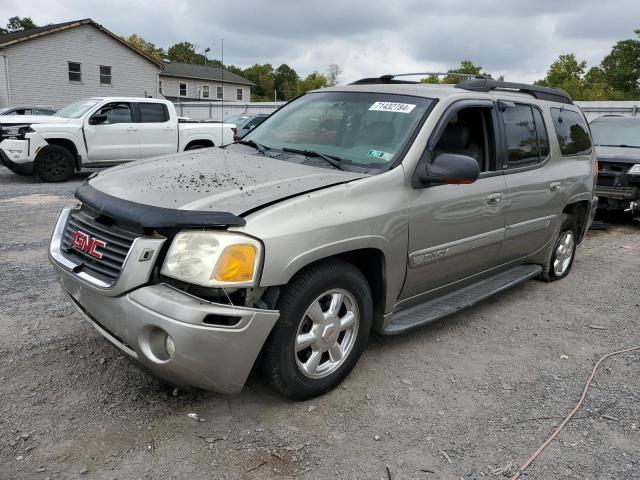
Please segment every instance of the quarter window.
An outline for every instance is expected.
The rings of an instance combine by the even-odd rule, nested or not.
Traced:
[[[590,153],[592,145],[587,126],[583,116],[574,111],[561,108],[551,108],[551,113],[562,156],[583,155]]]
[[[139,103],[140,121],[142,123],[161,123],[166,122],[169,118],[168,111],[165,105],[160,103]]]
[[[74,82],[82,82],[81,65],[80,63],[72,62],[68,62],[68,75],[69,81]]]
[[[210,90],[208,85],[203,85],[202,90],[202,97],[205,98],[209,98],[210,96]]]
[[[217,99],[222,99],[223,97],[223,87],[221,86],[217,86],[216,89],[216,93]]]
[[[102,66],[102,64],[99,68],[100,80],[100,84],[103,85],[111,85],[111,67],[109,66]]]
[[[187,86],[187,84],[181,82],[179,85],[179,95],[182,97],[186,97],[188,93]]]
[[[237,91],[237,100],[243,100],[243,90],[240,88],[238,88]]]
[[[538,152],[536,128],[531,107],[526,105],[517,105],[512,107],[507,107],[502,113],[502,117],[505,130],[508,158],[508,168],[516,168],[532,165],[538,163],[540,159]]]

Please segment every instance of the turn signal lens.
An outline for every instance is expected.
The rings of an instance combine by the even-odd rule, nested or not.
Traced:
[[[252,280],[254,276],[257,253],[255,246],[248,244],[238,244],[227,246],[219,258],[214,271],[214,280],[221,282],[227,282],[231,283],[238,282],[248,282]]]

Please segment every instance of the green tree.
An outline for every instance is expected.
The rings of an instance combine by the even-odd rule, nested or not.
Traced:
[[[299,80],[299,76],[295,70],[286,64],[282,64],[275,70],[275,88],[278,93],[278,97],[283,100],[289,100],[298,95],[299,88],[298,84]]]
[[[27,30],[37,28],[39,27],[34,23],[30,17],[21,17],[15,16],[10,18],[9,19],[5,28],[0,27],[0,34],[5,34],[10,32],[10,31],[22,29]]]
[[[196,52],[196,46],[189,42],[184,41],[173,45],[167,50],[167,59],[172,62],[177,63],[181,63],[201,65],[205,65],[205,55]],[[213,65],[213,60],[207,60],[207,65]]]
[[[440,83],[439,78],[435,75],[430,75],[430,76],[420,79],[420,83],[434,84],[438,84]]]
[[[598,67],[593,67],[584,73],[587,65],[586,61],[578,61],[574,54],[565,54],[560,56],[549,68],[544,79],[535,82],[536,85],[558,88],[563,90],[570,94],[574,100],[618,100],[623,98],[624,94],[611,86],[607,80],[604,70]]]
[[[243,76],[255,84],[252,88],[252,99],[258,101],[266,101],[274,99],[275,83],[275,73],[272,64],[255,64],[243,71]]]
[[[635,30],[634,32],[637,38],[620,41],[614,45],[609,55],[604,58],[601,65],[604,76],[608,85],[622,92],[627,99],[637,99],[640,95],[640,87],[639,83],[640,77],[640,30]]]
[[[455,73],[477,75],[481,75],[482,67],[474,65],[472,61],[468,60],[462,60],[459,68],[447,70],[448,73]],[[461,77],[447,76],[442,79],[442,83],[451,84],[456,84],[465,80]],[[482,75],[490,75],[485,73]]]
[[[328,83],[326,76],[321,73],[314,71],[302,80],[301,80],[299,84],[300,94],[311,90],[327,87]]]
[[[155,59],[161,62],[166,56],[165,51],[161,48],[156,46],[152,43],[147,41],[143,38],[137,34],[133,34],[123,38],[125,41],[137,49],[145,53]]]

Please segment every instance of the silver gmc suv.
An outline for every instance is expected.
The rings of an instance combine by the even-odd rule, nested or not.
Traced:
[[[598,204],[594,192],[596,165],[589,129],[582,113],[562,90],[471,77],[456,85],[431,85],[404,80],[402,75],[387,75],[308,93],[281,108],[239,142],[232,145],[144,160],[93,174],[77,191],[78,206],[61,212],[50,243],[50,258],[66,294],[92,326],[137,364],[171,384],[231,393],[240,391],[253,367],[280,394],[297,399],[309,398],[334,388],[350,373],[364,349],[371,330],[387,336],[403,333],[444,317],[533,277],[548,282],[566,277]]]

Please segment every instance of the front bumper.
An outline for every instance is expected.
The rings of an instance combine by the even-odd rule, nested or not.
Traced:
[[[3,153],[2,156],[3,162],[8,161],[18,166],[20,166],[33,163],[34,160],[30,154],[30,141],[26,139],[24,140],[6,139],[0,142],[0,149]]]
[[[86,320],[108,340],[133,360],[140,364],[157,376],[177,385],[193,386],[222,393],[236,393],[241,390],[265,341],[279,316],[279,312],[209,302],[185,293],[165,284],[148,285],[150,267],[145,278],[138,278],[139,285],[126,292],[109,291],[80,276],[58,260],[59,249],[54,232],[49,255],[63,289]],[[233,317],[238,322],[231,326],[212,325],[204,322],[217,317]],[[167,354],[164,341],[168,333],[175,345],[175,352],[172,357]],[[55,230],[63,228],[67,218],[64,211]],[[132,256],[127,262],[136,262]],[[147,262],[139,268],[147,268]],[[122,281],[122,276],[114,288]]]

